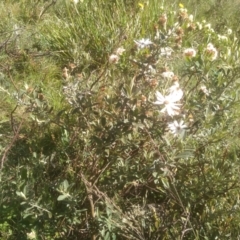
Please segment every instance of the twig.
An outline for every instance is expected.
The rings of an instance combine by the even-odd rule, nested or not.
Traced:
[[[52,0],[51,3],[44,8],[39,15],[39,19],[40,19],[50,6],[51,6],[55,4],[57,0]]]
[[[19,90],[14,82],[14,81],[10,72],[9,66],[7,70],[8,70],[8,75],[10,79],[10,80],[12,83],[14,87],[17,91]],[[15,108],[14,111],[16,110]]]
[[[155,149],[158,154],[158,155],[161,159],[163,163],[166,163],[166,159],[164,157],[160,152],[157,145],[153,139],[151,135],[148,130],[147,124],[144,122],[145,128],[146,129],[144,129],[147,134],[149,137]]]
[[[14,121],[13,114],[16,110],[18,106],[17,104],[13,110],[12,110],[10,115],[10,119],[12,130],[14,133],[15,135],[16,133],[15,129],[16,129],[14,125]]]
[[[111,161],[107,163],[104,168],[103,168],[95,179],[93,183],[93,186],[95,186],[98,181],[100,177],[103,173],[109,166],[111,162]]]
[[[2,171],[4,164],[5,161],[8,153],[11,149],[13,145],[17,139],[18,138],[21,127],[24,120],[25,119],[22,119],[18,127],[12,140],[8,147],[6,148],[1,159],[1,163],[0,172]]]
[[[87,180],[84,175],[83,173],[80,173],[81,178],[85,186],[87,192],[87,196],[89,201],[91,212],[91,216],[93,220],[95,217],[95,211],[93,199],[93,188],[92,184],[88,181]],[[92,236],[92,240],[95,240],[96,239],[96,235],[94,233]]]
[[[8,40],[5,40],[2,44],[1,42],[0,49],[5,48],[5,47],[10,40],[11,36],[10,36],[6,39]]]
[[[0,87],[0,91],[7,93],[9,96],[10,94],[10,93],[2,87]]]
[[[100,73],[96,80],[91,84],[90,89],[91,91],[92,89],[96,83],[98,83],[103,75],[105,73],[108,66],[108,63]]]

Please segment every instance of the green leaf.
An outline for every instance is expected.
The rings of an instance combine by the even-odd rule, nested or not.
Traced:
[[[20,192],[16,191],[16,194],[20,197],[26,200],[27,199],[24,193],[22,192]]]
[[[104,128],[106,124],[106,118],[104,117],[101,118],[101,123]]]
[[[102,141],[99,137],[95,136],[92,136],[92,140],[96,142],[97,144],[102,145]]]
[[[48,211],[48,217],[51,218],[52,218],[52,213]]]
[[[67,190],[69,186],[69,184],[67,180],[64,180],[63,185],[64,191],[68,191]]]
[[[176,158],[185,158],[183,159],[194,157],[194,149],[184,149],[181,153],[176,156]]]
[[[69,194],[65,194],[63,195],[59,195],[57,199],[58,201],[62,201],[69,197]]]
[[[26,217],[30,216],[34,215],[34,212],[29,213],[23,214],[23,219],[28,218]]]
[[[169,184],[168,180],[163,178],[162,180],[161,178],[161,180],[163,184],[165,189],[169,189]]]

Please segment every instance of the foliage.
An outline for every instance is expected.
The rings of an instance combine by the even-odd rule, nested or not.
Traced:
[[[5,24],[0,26],[4,33],[1,37],[0,94],[3,100],[0,121],[0,150],[1,154],[0,179],[1,183],[0,214],[0,239],[204,239],[236,239],[240,236],[239,221],[239,133],[238,126],[239,104],[239,44],[234,31],[227,27],[217,32],[205,19],[198,20],[181,4],[160,3],[156,0],[138,2],[125,0],[105,1],[60,1],[30,1],[28,8],[25,1],[8,1],[9,15],[4,15]]]

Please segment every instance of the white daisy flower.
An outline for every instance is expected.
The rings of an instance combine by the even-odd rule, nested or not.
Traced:
[[[153,44],[153,42],[148,39],[142,39],[140,40],[134,40],[134,41],[139,49],[142,49],[149,46]]]
[[[169,89],[170,94],[175,96],[175,99],[179,99],[179,100],[181,99],[183,95],[183,91],[181,90],[179,86],[179,82],[177,80]]]
[[[180,122],[177,122],[176,120],[173,122],[168,124],[168,127],[170,131],[174,136],[178,136],[182,135],[187,127],[184,123],[182,119]]]
[[[154,102],[154,104],[159,105],[164,105],[164,108],[159,112],[165,113],[165,112],[170,116],[178,115],[179,113],[181,104],[175,103],[178,101],[182,98],[183,92],[181,91],[174,91],[172,92],[168,95],[164,97],[158,90],[156,93],[157,101]]]

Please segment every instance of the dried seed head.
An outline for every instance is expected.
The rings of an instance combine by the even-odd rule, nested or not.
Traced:
[[[64,79],[68,79],[69,78],[69,74],[68,73],[69,69],[65,67],[64,68],[62,71],[62,76]]]
[[[77,67],[76,64],[72,63],[69,63],[68,66],[70,69],[70,71],[72,71]]]
[[[196,29],[196,25],[194,23],[190,23],[189,25],[188,23],[187,29],[188,31],[192,31]]]
[[[181,8],[179,12],[179,20],[182,21],[186,19],[188,19],[188,14],[186,9],[182,8]]]
[[[41,102],[42,101],[44,100],[44,95],[42,93],[38,93],[38,98]]]
[[[178,82],[179,79],[177,75],[174,75],[172,79],[173,82]]]
[[[178,44],[182,44],[182,36],[178,36],[175,38],[175,42]]]
[[[154,79],[150,80],[150,86],[154,88],[155,87],[158,85],[158,80],[157,79]]]
[[[81,80],[83,77],[83,75],[81,73],[77,73],[76,76],[77,80]]]
[[[176,30],[176,34],[179,36],[182,36],[184,34],[184,30],[180,27],[179,26]]]
[[[145,95],[141,95],[141,100],[142,102],[146,102],[147,100],[147,99]]]
[[[163,26],[166,25],[167,20],[167,16],[168,15],[164,14],[160,16],[158,22],[159,24]]]

